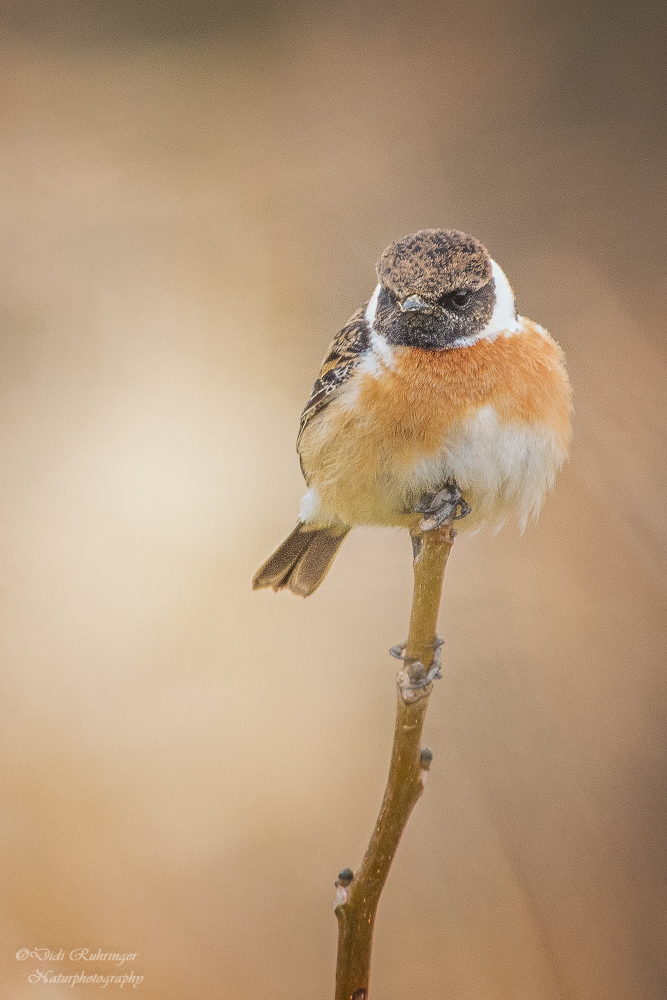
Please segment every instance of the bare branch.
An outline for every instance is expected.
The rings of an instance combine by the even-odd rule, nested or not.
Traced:
[[[435,678],[439,676],[439,641],[436,631],[445,567],[456,533],[449,523],[441,528],[413,536],[414,566],[414,592],[409,634],[405,647],[394,647],[391,652],[405,662],[398,675],[398,702],[390,770],[381,809],[360,869],[354,876],[350,869],[342,870],[337,881],[336,913],[339,932],[335,1000],[367,1000],[368,996],[373,933],[378,903],[399,842],[412,810],[421,795],[432,758],[431,750],[421,748],[421,738],[425,714]]]

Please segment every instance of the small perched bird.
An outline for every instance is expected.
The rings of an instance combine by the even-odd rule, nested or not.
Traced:
[[[475,531],[486,525],[499,529],[510,515],[517,516],[521,530],[538,515],[544,496],[567,455],[570,436],[571,391],[561,349],[543,328],[516,312],[513,292],[503,271],[477,239],[456,230],[428,229],[396,241],[385,250],[376,267],[379,282],[368,303],[357,311],[333,340],[301,418],[297,447],[308,491],[303,498],[296,527],[253,578],[253,588],[287,589],[308,597],[322,582],[346,534],[356,525],[399,526],[409,528],[414,537],[455,518],[461,520],[461,531]]]

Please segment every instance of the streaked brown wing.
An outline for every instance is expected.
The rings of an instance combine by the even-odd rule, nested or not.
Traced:
[[[299,432],[297,439],[297,452],[305,428],[337,395],[340,388],[350,377],[360,356],[370,345],[370,330],[364,317],[365,307],[361,307],[350,319],[333,340],[307,403],[301,416]]]

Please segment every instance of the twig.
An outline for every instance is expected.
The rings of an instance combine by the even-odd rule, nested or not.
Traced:
[[[349,868],[340,873],[337,883],[338,948],[335,999],[340,1000],[368,1000],[373,931],[378,904],[397,847],[412,810],[421,795],[432,758],[430,750],[420,748],[423,723],[434,679],[439,675],[439,644],[436,631],[445,567],[456,533],[449,524],[443,528],[412,537],[416,555],[414,562],[414,593],[409,634],[403,655],[403,647],[395,647],[391,653],[404,659],[404,666],[398,674],[398,702],[390,770],[380,813],[359,871],[354,875]]]

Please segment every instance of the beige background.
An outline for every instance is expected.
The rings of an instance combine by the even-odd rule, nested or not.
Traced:
[[[443,611],[444,675],[430,704],[426,738],[435,755],[427,792],[410,823],[380,907],[372,980],[377,1000],[663,999],[667,992],[665,671],[667,362],[665,341],[663,49],[664,15],[656,8],[543,4],[267,6],[34,3],[4,4],[0,18],[1,434],[0,559],[2,656],[0,750],[2,893],[1,1000],[99,996],[98,987],[28,984],[36,968],[73,973],[82,965],[14,960],[19,947],[136,951],[143,999],[330,997],[335,969],[334,880],[342,865],[358,865],[381,798],[393,726],[395,665],[385,651],[405,636],[411,589],[409,542],[400,532],[358,529],[346,542],[326,584],[310,600],[250,591],[251,574],[292,525],[303,488],[294,447],[298,418],[329,339],[374,287],[373,264],[389,241],[423,226],[458,226],[483,240],[513,281],[521,311],[547,326],[566,350],[577,399],[574,453],[536,527],[458,543],[449,566]]]

